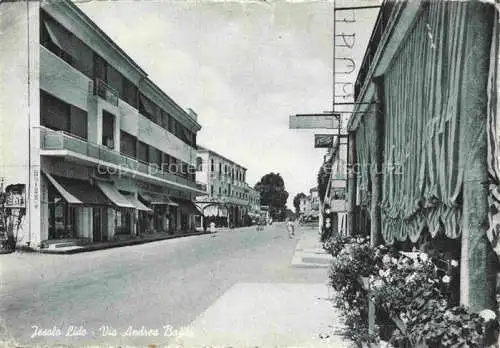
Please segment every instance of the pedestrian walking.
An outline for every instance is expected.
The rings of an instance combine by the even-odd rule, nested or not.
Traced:
[[[213,220],[210,224],[210,233],[215,233],[215,223]]]
[[[291,218],[287,218],[286,221],[286,225],[289,237],[291,240],[295,235],[295,229],[294,222]]]

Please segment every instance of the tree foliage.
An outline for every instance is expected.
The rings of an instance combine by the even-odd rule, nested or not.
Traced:
[[[269,210],[272,218],[276,220],[283,220],[286,216],[286,203],[289,195],[285,188],[284,182],[280,174],[271,172],[271,173],[264,175],[261,179],[255,186],[254,189],[260,192],[261,205],[269,206]]]
[[[296,195],[293,200],[293,204],[295,209],[295,211],[298,215],[300,208],[300,199],[304,198],[307,196],[302,192]]]

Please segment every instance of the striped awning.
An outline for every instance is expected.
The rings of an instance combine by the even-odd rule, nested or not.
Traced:
[[[156,205],[163,205],[178,206],[180,205],[173,201],[166,195],[161,194],[146,192],[141,192],[140,195],[145,201],[149,202],[149,204]]]
[[[152,212],[152,209],[151,209],[145,205],[132,194],[128,195],[124,195],[135,208],[135,209],[143,211]]]
[[[83,202],[69,192],[52,177],[49,173],[45,172],[43,172],[43,173],[54,187],[61,195],[66,202],[70,204],[83,204]]]
[[[116,187],[111,184],[107,182],[96,181],[97,185],[110,201],[115,205],[122,208],[132,208],[132,209],[136,208],[129,200],[120,193]]]

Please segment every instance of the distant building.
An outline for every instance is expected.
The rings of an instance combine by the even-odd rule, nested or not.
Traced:
[[[203,147],[199,146],[196,161],[196,181],[199,189],[205,192],[203,195],[198,195],[196,199],[197,204],[203,213],[204,219],[215,219],[218,225],[238,227],[246,224],[245,216],[260,211],[260,193],[249,186],[246,182],[246,168],[216,152]],[[201,219],[198,224],[204,224]]]
[[[310,193],[307,197],[302,197],[299,202],[299,213],[305,217],[313,217],[315,218],[319,216],[319,200],[318,187],[313,187],[315,188],[310,189]]]

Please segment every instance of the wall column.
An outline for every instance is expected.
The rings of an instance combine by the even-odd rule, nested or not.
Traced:
[[[348,147],[347,180],[347,236],[353,235],[356,230],[355,212],[356,204],[357,180],[356,165],[355,133],[354,131],[350,131],[348,135]]]
[[[375,109],[373,114],[369,113],[368,117],[374,117],[374,122],[372,152],[371,177],[372,182],[371,193],[371,206],[370,217],[371,221],[370,228],[370,244],[374,247],[382,243],[381,224],[381,215],[380,204],[382,200],[382,175],[383,155],[384,133],[384,86],[382,77],[374,78],[376,94],[376,104],[369,109]]]
[[[486,235],[488,227],[488,177],[487,154],[487,79],[489,68],[489,58],[492,30],[493,11],[490,5],[473,2],[466,4],[470,9],[469,16],[466,26],[467,34],[467,58],[464,64],[463,75],[463,82],[461,87],[462,101],[461,105],[462,151],[467,154],[464,160],[463,209],[461,259],[460,300],[462,304],[469,306],[471,310],[476,312],[485,309],[491,309],[497,312],[495,294],[496,271],[494,267],[495,255]]]

